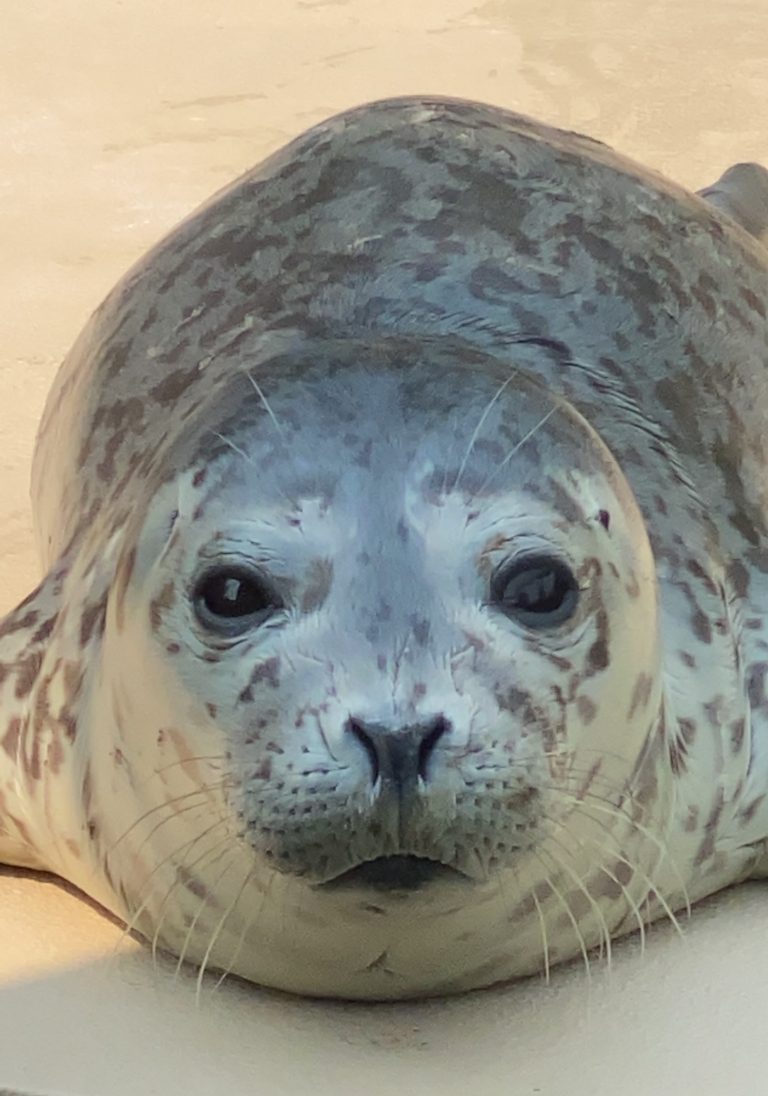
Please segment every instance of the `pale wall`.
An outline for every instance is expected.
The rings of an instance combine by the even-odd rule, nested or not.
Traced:
[[[27,483],[34,431],[55,367],[88,314],[127,265],[195,203],[301,129],[342,107],[388,94],[429,91],[487,99],[602,138],[692,187],[710,181],[733,159],[768,159],[768,0],[375,0],[4,0],[0,19],[0,608],[9,607],[30,589],[37,573],[31,546]],[[549,988],[533,983],[444,1003],[402,1007],[335,1006],[290,1000],[233,984],[215,993],[207,982],[198,1008],[190,979],[173,980],[130,943],[114,956],[119,930],[78,900],[45,882],[0,875],[0,1085],[83,1096],[149,1093],[407,1093],[534,1094],[768,1093],[766,894],[757,885],[728,895],[696,914],[683,943],[670,930],[653,930],[644,958],[634,941],[617,949],[612,976],[596,975],[590,992],[580,969],[558,972]]]

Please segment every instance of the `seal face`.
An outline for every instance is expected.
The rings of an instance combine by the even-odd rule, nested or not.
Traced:
[[[386,101],[348,112],[310,131],[208,203],[141,261],[98,310],[62,368],[44,415],[33,471],[34,509],[47,578],[0,628],[0,858],[63,874],[154,944],[196,964],[300,993],[386,999],[464,990],[538,971],[609,942],[767,865],[765,439],[768,255],[756,238],[764,232],[762,168],[727,174],[706,203],[590,141],[481,104],[423,98]]]

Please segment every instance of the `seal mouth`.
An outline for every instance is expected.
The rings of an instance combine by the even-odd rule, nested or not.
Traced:
[[[436,882],[453,881],[468,881],[468,877],[461,872],[439,861],[412,855],[389,855],[363,862],[322,884],[324,889],[361,889],[381,891],[414,891]]]

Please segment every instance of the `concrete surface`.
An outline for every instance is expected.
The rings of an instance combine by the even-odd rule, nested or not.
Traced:
[[[428,91],[485,99],[590,133],[695,188],[713,179],[734,159],[768,160],[768,0],[389,0],[4,0],[0,43],[0,610],[10,608],[35,581],[27,485],[34,432],[55,368],[86,317],[131,261],[197,202],[301,129],[342,107],[388,94]],[[768,994],[764,889],[748,885],[697,910],[683,941],[666,928],[652,930],[644,957],[633,940],[617,948],[612,973],[594,972],[590,989],[580,968],[556,972],[549,988],[537,981],[448,1002],[372,1007],[301,1002],[234,983],[206,982],[198,1002],[192,978],[160,967],[93,908],[47,880],[0,872],[0,1088],[77,1096],[234,1093],[458,1093],[556,1096],[768,1092],[765,1022]]]

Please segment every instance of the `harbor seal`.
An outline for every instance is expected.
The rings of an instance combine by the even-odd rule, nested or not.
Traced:
[[[298,993],[378,1000],[458,992],[542,971],[568,958],[609,952],[612,940],[736,881],[766,874],[768,826],[768,564],[766,464],[768,252],[763,249],[762,168],[731,172],[710,204],[588,139],[482,104],[420,96],[355,108],[310,130],[210,201],[139,262],[97,311],[62,367],[44,413],[33,468],[34,515],[46,578],[2,624],[0,645],[0,860],[63,875],[157,948],[207,968]]]

